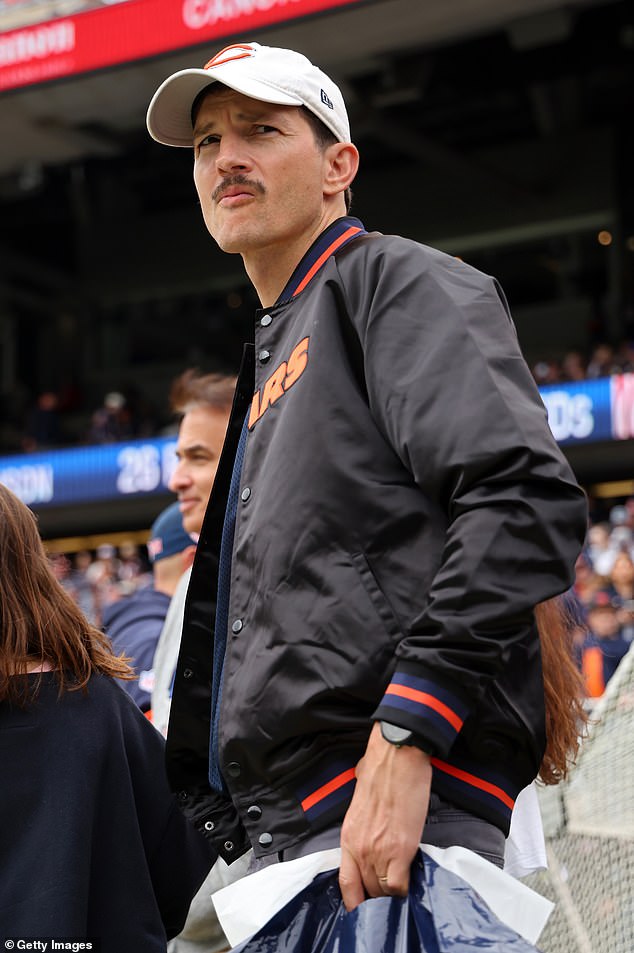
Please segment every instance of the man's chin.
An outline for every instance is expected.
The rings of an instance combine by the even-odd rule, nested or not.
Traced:
[[[183,517],[182,523],[184,528],[185,532],[191,535],[194,534],[199,534],[201,529],[201,525],[200,520]]]
[[[228,254],[241,254],[248,248],[251,243],[251,237],[248,230],[239,227],[233,228],[213,228],[208,226],[208,231],[218,246],[220,250]]]
[[[221,251],[228,254],[242,254],[245,250],[247,243],[239,238],[235,237],[223,237],[219,239],[212,235],[218,246]]]

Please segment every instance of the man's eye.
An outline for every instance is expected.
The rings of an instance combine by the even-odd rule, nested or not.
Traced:
[[[276,128],[269,125],[263,124],[258,124],[255,128],[255,132],[258,134],[265,134],[275,132],[277,131]]]
[[[201,139],[198,143],[198,148],[202,148],[209,145],[213,145],[218,143],[220,136],[213,134],[209,134]]]

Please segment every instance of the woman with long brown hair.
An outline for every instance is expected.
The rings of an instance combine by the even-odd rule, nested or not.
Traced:
[[[574,648],[575,633],[584,623],[575,618],[569,602],[564,595],[542,603],[536,607],[535,614],[540,637],[544,686],[546,721],[546,746],[538,777],[543,784],[552,785],[566,779],[570,768],[574,763],[585,731],[589,716],[584,704],[587,696],[583,677],[575,659]]]
[[[536,606],[535,617],[540,639],[545,708],[545,748],[537,780],[537,784],[554,785],[565,779],[575,761],[588,719],[588,715],[584,705],[586,694],[583,678],[576,662],[574,650],[574,639],[577,628],[582,624],[574,612],[574,596],[570,593],[549,600]],[[515,803],[509,835],[506,842],[504,869],[515,876],[523,877],[547,866],[544,837],[535,782],[521,792]]]
[[[163,739],[114,680],[132,674],[125,660],[114,656],[104,635],[91,625],[53,576],[32,513],[8,488],[0,483],[0,746],[2,763],[0,787],[0,943],[7,938],[47,937],[99,941],[101,953],[165,953],[167,940],[181,931],[190,901],[215,858],[204,838],[185,820],[168,788],[163,765]]]

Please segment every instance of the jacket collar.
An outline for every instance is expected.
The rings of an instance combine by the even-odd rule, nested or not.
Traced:
[[[359,235],[365,233],[365,228],[359,219],[349,216],[345,216],[335,221],[320,234],[302,258],[275,304],[279,305],[289,300],[301,292],[306,287],[332,254]]]

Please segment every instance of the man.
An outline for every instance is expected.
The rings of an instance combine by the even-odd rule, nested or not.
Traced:
[[[176,378],[170,390],[170,404],[172,411],[180,416],[176,453],[178,461],[168,485],[177,495],[177,506],[184,527],[193,539],[198,540],[215,476],[224,439],[236,382],[234,377],[218,374],[203,374],[191,369]],[[182,632],[185,600],[191,573],[190,566],[180,580],[171,601],[154,655],[153,666],[152,712],[154,725],[163,735],[167,734],[174,674]],[[209,895],[223,885],[224,865],[222,861],[215,864],[193,901],[183,931],[168,944],[169,953],[210,953],[228,948],[228,943],[220,927]]]
[[[173,382],[170,392],[170,404],[172,411],[180,416],[176,453],[178,461],[170,479],[169,487],[178,497],[177,506],[181,515],[183,527],[193,540],[198,540],[205,512],[213,484],[224,439],[235,387],[235,377],[218,374],[201,374],[191,369],[182,374]],[[190,575],[188,570],[180,580],[173,596],[154,656],[152,704],[154,724],[163,735],[167,735],[172,685],[182,630],[184,606]]]
[[[153,584],[137,590],[133,593],[107,606],[104,611],[103,626],[117,653],[123,653],[130,658],[138,677],[133,681],[121,681],[122,686],[132,697],[142,711],[147,712],[151,707],[151,686],[147,680],[152,668],[154,654],[172,597],[183,574],[191,565],[196,548],[191,536],[185,531],[179,505],[175,502],[162,511],[152,525],[148,545],[148,556],[152,564]]]
[[[622,660],[628,653],[632,644],[625,636],[619,614],[623,601],[616,595],[605,589],[598,589],[587,606],[587,632],[581,648],[581,666],[589,696],[593,698],[600,697],[604,692],[608,683],[616,672]]]
[[[341,92],[329,78],[298,53],[243,42],[222,50],[201,69],[183,70],[164,81],[149,106],[148,129],[160,143],[193,147],[195,183],[208,231],[225,252],[239,253],[262,304],[255,321],[255,349],[247,347],[225,444],[193,567],[173,701],[167,769],[188,811],[228,862],[252,846],[261,865],[341,843],[340,882],[345,905],[352,910],[368,895],[405,894],[417,844],[461,844],[500,863],[515,797],[538,773],[545,742],[543,688],[534,605],[569,587],[586,528],[586,502],[548,429],[544,407],[520,352],[504,298],[495,281],[449,256],[404,239],[366,233],[360,221],[347,216],[346,198],[359,164]],[[218,596],[213,647],[209,632],[214,591]]]

